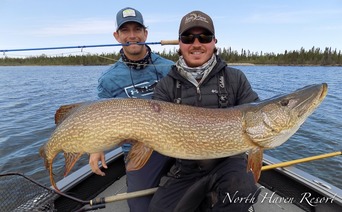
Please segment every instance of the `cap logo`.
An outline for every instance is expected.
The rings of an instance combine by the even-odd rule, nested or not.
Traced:
[[[188,22],[197,21],[201,21],[207,23],[209,23],[206,18],[200,15],[193,13],[191,13],[187,18],[186,16],[185,23],[186,24],[190,23]]]
[[[135,10],[131,9],[127,9],[122,12],[124,18],[127,17],[135,16],[134,17],[136,16]]]

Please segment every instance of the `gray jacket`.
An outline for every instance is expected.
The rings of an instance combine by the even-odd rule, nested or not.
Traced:
[[[171,102],[175,102],[176,97],[178,99],[176,85],[177,79],[181,84],[181,104],[185,104],[195,106],[211,108],[219,108],[219,77],[223,75],[224,77],[225,89],[228,99],[228,107],[234,106],[259,100],[257,93],[252,90],[251,86],[244,73],[237,69],[229,67],[217,55],[217,64],[198,88],[178,73],[176,66],[172,66],[171,70],[166,77],[163,78],[157,85],[154,92],[153,99]]]

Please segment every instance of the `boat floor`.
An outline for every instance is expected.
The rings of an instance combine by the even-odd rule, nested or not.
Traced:
[[[283,198],[277,194],[263,187],[262,186],[261,192],[258,198],[258,202],[253,206],[255,212],[263,212],[267,211],[278,212],[302,212],[305,211],[294,204],[288,202],[287,199]],[[124,176],[118,180],[97,196],[100,197],[107,197],[126,192],[127,189],[126,184],[126,177]],[[99,210],[102,212],[112,211],[121,212],[125,212],[129,211],[128,204],[127,206],[127,201],[116,201],[118,202],[107,203],[105,208]]]

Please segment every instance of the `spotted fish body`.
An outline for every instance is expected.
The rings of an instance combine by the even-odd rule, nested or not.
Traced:
[[[69,115],[58,125],[47,143],[41,148],[40,152],[50,173],[51,183],[56,187],[52,177],[52,164],[54,157],[63,150],[66,160],[66,172],[67,174],[82,153],[94,153],[110,149],[127,141],[133,143],[132,152],[139,151],[133,156],[139,159],[132,159],[132,163],[139,163],[129,166],[137,169],[142,167],[153,150],[165,155],[176,158],[201,160],[225,157],[243,153],[249,151],[249,166],[257,165],[255,175],[260,174],[262,150],[276,147],[283,143],[296,132],[310,114],[320,105],[327,93],[327,83],[308,86],[291,93],[255,103],[246,104],[226,109],[209,109],[153,100],[137,99],[112,99],[83,104],[77,104],[73,112]]]

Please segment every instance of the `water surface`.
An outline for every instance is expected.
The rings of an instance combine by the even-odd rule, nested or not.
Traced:
[[[13,172],[20,172],[37,180],[44,184],[49,185],[48,174],[38,153],[40,146],[47,141],[54,128],[54,113],[61,105],[97,99],[96,86],[100,73],[108,68],[107,66],[31,66],[29,67],[0,67],[0,169],[0,173]],[[307,85],[326,82],[329,87],[328,95],[320,107],[312,114],[295,135],[290,138],[286,143],[275,149],[266,151],[267,154],[283,161],[317,155],[341,150],[342,124],[342,116],[341,112],[342,98],[341,92],[342,88],[342,67],[296,67],[274,66],[236,66],[246,74],[252,85],[262,100],[280,94],[290,92]],[[297,167],[338,187],[342,188],[342,158],[340,156],[297,165]],[[60,155],[56,160],[55,164],[56,180],[60,179],[63,173],[64,161]],[[88,163],[86,155],[76,164],[76,168]]]

